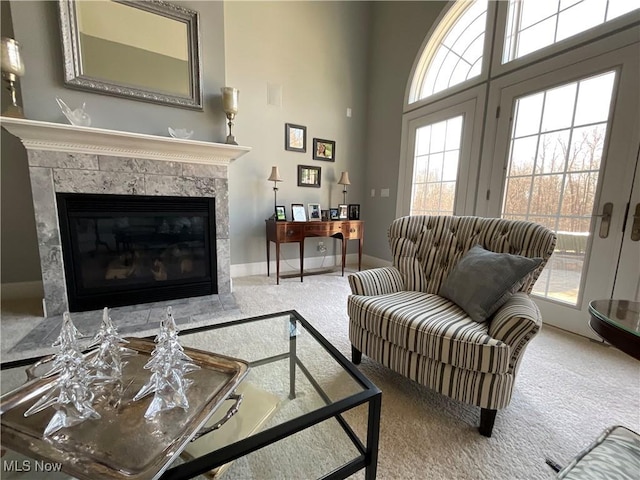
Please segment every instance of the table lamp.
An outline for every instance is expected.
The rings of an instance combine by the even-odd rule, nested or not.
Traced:
[[[9,90],[11,98],[11,104],[1,113],[5,116],[19,118],[24,118],[22,107],[17,104],[15,84],[17,78],[23,75],[25,70],[21,57],[19,43],[14,39],[6,37],[1,37],[1,67],[2,77],[8,84],[7,89]]]
[[[343,171],[340,178],[338,182],[338,184],[343,185],[343,203],[346,204],[347,189],[347,185],[350,185],[351,183],[349,179],[349,175],[348,171]]]
[[[231,87],[222,87],[221,90],[222,93],[223,109],[228,120],[229,133],[226,139],[226,144],[238,145],[232,133],[232,129],[233,121],[238,111],[238,106],[239,90]]]
[[[277,193],[278,189],[277,187],[277,183],[282,181],[281,176],[280,178],[278,167],[276,166],[272,166],[272,170],[270,175],[268,179],[268,181],[273,181],[274,183],[273,192],[274,190],[274,215],[276,215],[277,197]]]

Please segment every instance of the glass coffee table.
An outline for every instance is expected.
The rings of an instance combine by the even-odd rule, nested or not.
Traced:
[[[244,397],[236,414],[220,428],[187,445],[180,457],[163,472],[161,479],[218,478],[266,479],[271,478],[309,478],[342,479],[364,468],[367,480],[376,478],[381,406],[381,391],[363,375],[332,345],[295,311],[284,312],[180,331],[180,341],[184,348],[190,347],[244,360],[249,363],[250,371],[237,389]],[[2,364],[2,394],[25,383],[25,368],[39,359],[33,358]],[[9,450],[2,458],[5,465],[29,465],[29,459]],[[226,412],[231,404],[228,400],[216,411],[209,424],[213,423]],[[23,478],[23,471],[2,472],[2,478]],[[20,459],[13,463],[5,461],[14,454]]]
[[[589,312],[591,316],[589,324],[594,331],[601,337],[615,347],[639,360],[640,360],[640,302],[628,300],[621,300],[606,299],[602,300],[594,300],[589,303]]]

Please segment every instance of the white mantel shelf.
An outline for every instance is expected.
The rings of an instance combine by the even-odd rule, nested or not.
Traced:
[[[232,161],[251,151],[251,147],[182,139],[88,127],[84,127],[55,123],[6,117],[1,116],[0,125],[20,140],[27,150],[55,151],[170,161],[223,165],[227,165]]]

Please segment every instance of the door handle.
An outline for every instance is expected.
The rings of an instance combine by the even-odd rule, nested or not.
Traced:
[[[595,217],[601,217],[601,220],[599,232],[599,238],[608,238],[613,209],[613,203],[607,201],[603,207],[602,214],[592,215]]]
[[[631,232],[631,240],[636,241],[640,240],[640,203],[637,203],[635,209],[633,216],[633,222]]]

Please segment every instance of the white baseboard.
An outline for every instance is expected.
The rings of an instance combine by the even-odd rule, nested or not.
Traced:
[[[2,283],[0,286],[0,295],[2,299],[9,299],[42,298],[44,294],[43,291],[43,286],[41,281],[32,281],[30,282]]]
[[[372,268],[387,267],[392,266],[392,262],[375,257],[367,255],[363,255],[362,262],[364,267],[365,264],[368,268]]]

